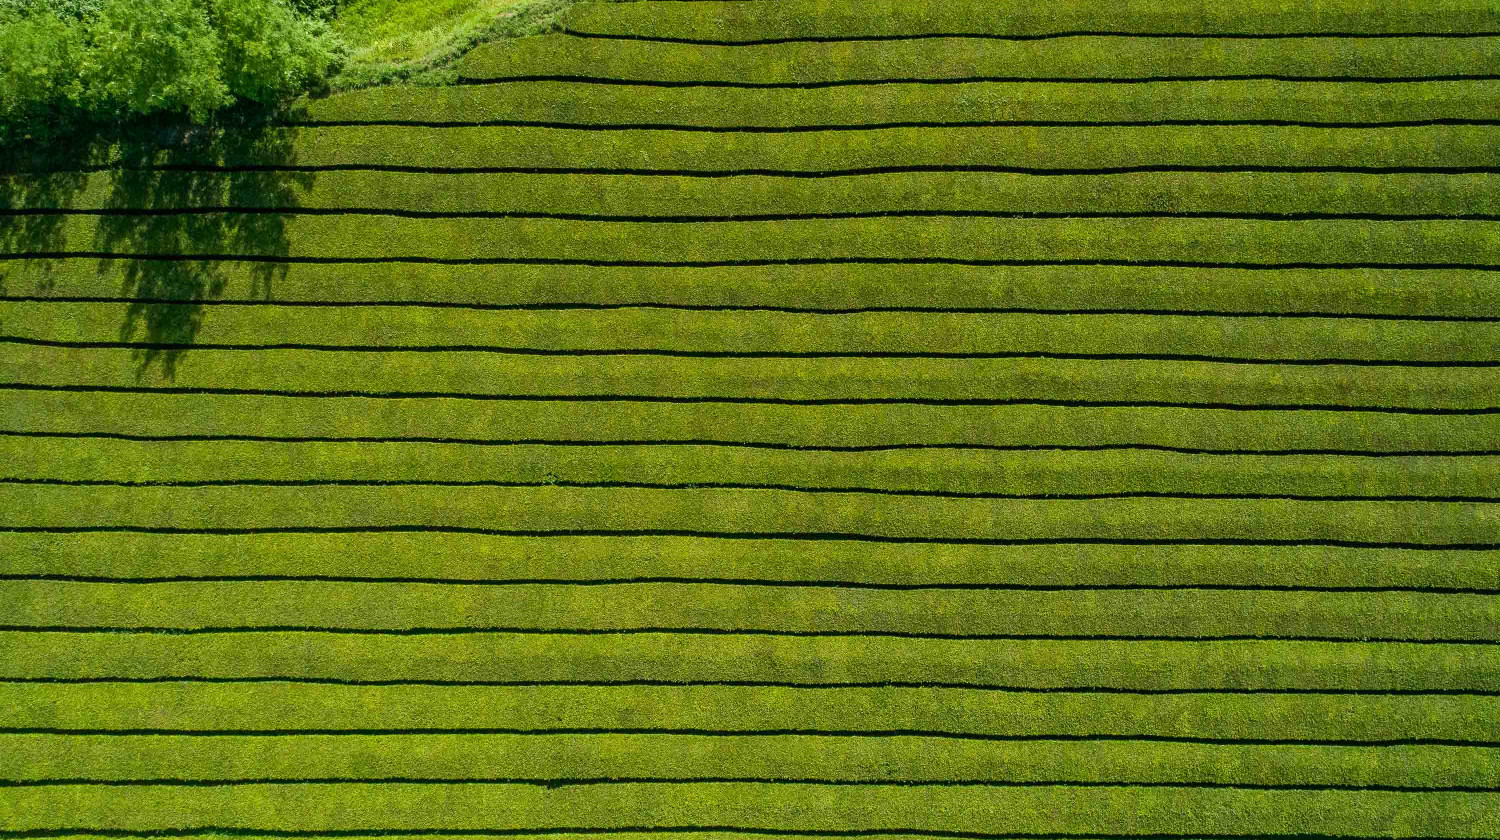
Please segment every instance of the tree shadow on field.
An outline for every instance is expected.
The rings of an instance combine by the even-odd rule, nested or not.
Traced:
[[[23,175],[0,169],[0,252],[8,254],[26,254],[39,255],[25,260],[23,266],[37,277],[35,289],[38,294],[51,291],[58,259],[45,255],[64,250],[66,216],[54,214],[26,214],[26,209],[68,207],[87,183],[87,175],[81,172],[47,172]],[[0,295],[8,295],[9,261],[0,264]]]
[[[7,217],[14,223],[3,246],[9,251],[34,253],[85,252],[99,253],[98,277],[120,277],[119,296],[128,300],[117,340],[135,343],[136,379],[145,380],[156,367],[159,377],[170,380],[203,327],[208,302],[225,296],[235,275],[246,277],[247,288],[234,296],[270,298],[273,284],[287,275],[287,262],[227,260],[236,256],[283,258],[290,254],[288,221],[316,180],[316,173],[284,170],[296,165],[295,127],[281,126],[269,112],[242,110],[223,113],[207,126],[153,119],[116,127],[46,153],[47,160],[25,177],[27,195],[16,197],[32,208],[73,208],[89,177],[77,169],[98,169],[90,206],[97,209],[92,244],[68,247],[62,242],[69,217],[60,215]]]

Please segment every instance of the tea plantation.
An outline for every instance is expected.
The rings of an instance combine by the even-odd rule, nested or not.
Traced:
[[[452,88],[380,88],[316,99],[273,126],[138,139],[0,181],[0,838],[816,837],[1005,838],[1500,838],[1500,12],[1491,0],[1151,0],[645,0],[576,5],[556,33],[479,47]]]

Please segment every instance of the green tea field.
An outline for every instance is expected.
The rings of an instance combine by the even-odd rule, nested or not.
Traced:
[[[574,5],[555,33],[483,45],[465,57],[456,86],[379,88],[312,99],[276,125],[125,139],[53,165],[0,175],[0,840],[178,837],[293,838],[949,838],[953,840],[1500,839],[1500,7],[1492,0],[1052,0],[639,0]]]

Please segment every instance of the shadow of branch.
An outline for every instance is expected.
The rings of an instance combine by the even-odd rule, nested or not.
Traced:
[[[63,251],[66,247],[66,217],[55,214],[31,214],[24,211],[37,208],[57,208],[70,206],[87,181],[86,173],[74,171],[30,174],[0,174],[0,253],[40,255]],[[37,278],[36,289],[43,294],[51,290],[59,258],[35,255],[24,260],[23,269]],[[0,276],[0,293],[5,293],[4,279],[10,272],[5,270]]]
[[[157,119],[110,126],[10,161],[0,171],[0,212],[0,241],[0,250],[14,254],[51,255],[89,251],[111,255],[98,260],[98,277],[121,277],[120,297],[129,298],[118,339],[136,344],[137,380],[146,379],[154,369],[169,380],[204,326],[205,303],[224,296],[237,261],[225,257],[285,257],[290,253],[288,221],[315,180],[316,173],[284,170],[296,164],[295,127],[280,124],[276,114],[262,109],[241,109],[221,113],[212,124],[200,125]],[[97,221],[91,246],[68,245],[68,215],[14,211],[88,209],[78,205],[85,193],[96,196]],[[248,262],[249,297],[269,297],[274,283],[287,275],[287,263]],[[38,276],[38,293],[50,292],[55,258],[28,259],[28,274]],[[102,190],[86,190],[92,168],[105,180]]]

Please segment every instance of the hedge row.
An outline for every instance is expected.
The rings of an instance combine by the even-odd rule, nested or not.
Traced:
[[[1442,738],[1485,740],[1496,700],[1475,696],[1003,694],[980,690],[891,688],[796,688],[724,686],[567,686],[513,687],[271,685],[267,684],[0,685],[13,726],[143,729],[164,716],[187,728],[435,728],[662,727],[721,729],[791,728],[844,729],[857,720],[862,728],[1053,734],[1101,732],[1219,738],[1353,739]],[[548,735],[525,739],[470,736],[487,747],[483,755],[450,737],[420,736],[420,744],[446,743],[457,755],[420,765],[397,749],[380,767],[423,769],[391,775],[453,775],[461,778],[629,775],[745,775],[878,778],[871,760],[887,759],[896,778],[933,778],[945,765],[960,778],[1035,778],[1049,768],[1001,744],[922,755],[902,743],[833,745],[774,770],[775,740],[749,737],[701,751],[653,750],[650,736],[596,736],[594,748]],[[1380,754],[1394,752],[1415,761],[1412,786],[1448,777],[1453,783],[1484,784],[1490,750],[1448,750],[1453,764],[1445,771],[1434,772],[1435,748],[1344,748],[1320,771],[1296,758],[1299,750],[1264,746],[1205,749],[1204,745],[1159,745],[1176,759],[1154,768],[1127,760],[1107,744],[1093,744],[1107,759],[1054,770],[1040,779],[1160,780],[1203,779],[1266,781],[1268,771],[1354,783],[1393,778],[1401,763]],[[354,737],[313,750],[305,741],[258,766],[231,745],[197,745],[182,750],[182,774],[206,778],[356,776],[370,771],[356,763],[378,738]],[[0,757],[6,777],[127,777],[131,771],[150,776],[167,752],[126,736],[109,745],[60,750],[39,761],[24,747]],[[1203,758],[1232,756],[1242,761],[1204,762]],[[249,753],[260,756],[261,744],[252,740]],[[744,703],[753,691],[759,706]],[[1059,742],[1047,750],[1071,751]]]
[[[1247,832],[1267,836],[1312,832],[1367,837],[1413,817],[1411,793],[1247,790],[1010,788],[761,786],[757,784],[574,786],[555,790],[523,785],[497,789],[480,785],[384,785],[296,785],[261,788],[250,797],[237,788],[52,786],[16,789],[10,796],[16,807],[0,815],[0,827],[14,832],[34,829],[50,814],[67,813],[84,825],[145,832],[220,822],[238,826],[317,831],[440,829],[553,829],[564,812],[569,825],[583,827],[580,837],[596,837],[614,827],[639,826],[645,813],[672,825],[731,825],[752,830],[745,837],[778,830],[838,832],[853,823],[867,830],[968,831],[1005,835],[1047,832],[1148,834],[1182,830],[1209,835]],[[1481,837],[1500,828],[1498,794],[1434,793],[1423,795],[1422,826],[1444,837]],[[661,840],[682,832],[639,833],[639,837]]]
[[[1500,478],[1500,458],[1489,456],[1448,459],[1401,457],[1202,455],[1140,451],[1087,452],[901,451],[848,453],[791,452],[703,447],[477,447],[416,443],[375,446],[354,443],[160,442],[0,438],[0,452],[11,466],[7,475],[26,478],[74,477],[78,479],[130,481],[317,480],[383,481],[640,482],[691,484],[726,482],[824,488],[865,488],[1007,494],[1089,494],[1135,492],[1182,492],[1341,495],[1489,496]]]
[[[293,626],[397,631],[412,627],[465,628],[594,629],[671,628],[805,632],[1162,636],[1179,637],[1238,635],[1491,640],[1500,621],[1500,607],[1493,596],[1414,593],[1213,592],[1209,591],[981,592],[945,591],[889,592],[799,588],[752,588],[694,584],[658,584],[617,587],[534,586],[497,587],[324,583],[187,583],[138,586],[27,581],[0,583],[0,621],[9,626],[171,627],[176,628]],[[1033,727],[987,724],[981,715],[965,720],[969,729],[1037,731]],[[911,722],[887,728],[924,728]],[[878,719],[863,724],[881,729]]]
[[[151,172],[148,190],[136,190],[134,179],[110,171],[79,176],[76,184],[60,190],[46,190],[38,179],[19,180],[12,208],[90,210],[241,208],[270,208],[288,211],[356,209],[441,213],[552,213],[647,217],[737,216],[908,211],[1024,213],[1335,213],[1381,215],[1500,215],[1500,174],[1385,174],[1251,172],[1149,172],[1108,175],[1045,176],[976,172],[895,173],[854,178],[798,179],[763,177],[712,179],[667,176],[435,174],[373,171],[326,171],[280,190],[241,189],[246,173]],[[61,225],[56,218],[14,217],[0,221],[8,229]],[[191,224],[186,218],[113,222],[143,227]],[[251,222],[235,217],[224,224]]]
[[[806,406],[437,400],[293,399],[273,397],[13,391],[0,404],[0,429],[139,434],[231,434],[352,437],[404,437],[568,441],[625,440],[714,440],[821,446],[858,446],[929,443],[1059,446],[1063,445],[1138,444],[1248,450],[1325,449],[1386,452],[1401,450],[1449,452],[1491,451],[1500,435],[1500,414],[1445,416],[1333,411],[1233,411],[1202,409],[869,405]],[[172,417],[171,429],[162,428],[162,417]]]
[[[1368,0],[1322,0],[1290,6],[1278,0],[1244,0],[1230,4],[1207,5],[1197,0],[1133,0],[1103,5],[1094,0],[1070,0],[1010,8],[1000,15],[988,0],[936,3],[901,0],[778,0],[774,2],[718,0],[699,3],[596,3],[577,6],[562,20],[566,29],[637,36],[747,40],[784,37],[833,37],[951,33],[1029,35],[1076,31],[1147,33],[1416,33],[1491,32],[1496,29],[1495,9],[1486,0],[1401,0],[1376,5]],[[1113,48],[1102,43],[1097,50],[1102,57]]]
[[[1188,354],[1258,360],[1500,361],[1500,330],[1485,322],[1390,321],[1373,331],[1369,322],[1351,319],[1136,315],[1090,315],[890,312],[829,315],[741,311],[705,312],[653,309],[541,311],[348,307],[221,306],[205,317],[195,342],[259,347],[269,343],[372,348],[490,347],[563,351],[635,350],[742,353],[941,353]],[[49,341],[119,342],[122,303],[21,302],[0,300],[2,336]]]
[[[832,580],[911,584],[997,582],[1055,586],[1079,583],[1375,586],[1406,585],[1493,589],[1500,585],[1495,552],[1316,547],[1047,545],[1041,546],[997,546],[818,543],[771,540],[730,541],[683,537],[505,537],[434,533],[280,534],[205,536],[117,533],[50,535],[0,533],[10,572],[150,577],[168,575],[263,574],[303,575],[311,567],[331,575],[472,579],[480,576],[588,579],[652,576],[696,577],[708,569],[730,578],[807,581]]]
[[[1250,167],[1488,167],[1500,164],[1500,129],[1480,126],[1329,130],[1285,127],[997,128],[893,129],[810,138],[804,135],[719,135],[641,130],[612,132],[507,127],[419,128],[399,126],[356,126],[303,129],[296,140],[298,166],[389,166],[449,169],[468,167],[542,167],[709,171],[758,169],[818,171],[897,166],[989,166],[1052,169],[1124,167],[1155,165]]]
[[[1368,77],[1493,74],[1500,71],[1500,37],[1480,37],[1457,39],[1425,38],[1220,40],[1087,37],[1033,41],[958,39],[779,44],[744,48],[639,41],[593,40],[560,34],[480,45],[459,64],[460,76],[471,79],[542,75],[567,75],[673,81],[809,82],[875,78],[949,78],[982,75],[1024,76],[1051,75],[1087,78],[1267,74]],[[586,18],[575,26],[593,25]],[[328,106],[346,97],[333,97]]]
[[[1281,120],[1332,123],[1483,119],[1500,94],[1500,81],[1407,82],[1384,84],[1329,82],[1237,81],[1163,82],[1136,84],[979,82],[960,84],[890,84],[812,89],[662,88],[558,82],[509,82],[438,89],[382,88],[313,101],[305,119],[325,121],[453,122],[534,121],[591,125],[654,124],[725,127],[856,126],[889,123],[936,123],[1040,121],[1092,122],[1190,120],[1227,121]]]
[[[253,166],[283,173],[249,181],[247,188],[291,190],[295,170],[323,167],[366,168],[380,166],[441,171],[468,168],[638,169],[652,171],[722,172],[766,169],[813,173],[870,167],[957,166],[1028,167],[1046,170],[1163,165],[1242,168],[1417,167],[1493,167],[1500,163],[1500,127],[1457,125],[1329,130],[1321,127],[1231,126],[897,128],[813,136],[802,134],[715,134],[653,130],[608,131],[499,126],[434,128],[392,125],[276,129],[253,143],[131,155],[130,168]],[[316,171],[299,173],[315,182]],[[140,188],[150,190],[155,182],[148,179]]]
[[[231,740],[188,736],[129,737],[7,736],[11,746],[0,760],[9,778],[124,778],[132,776],[208,778],[356,778],[377,772],[399,777],[475,778],[730,777],[941,780],[994,778],[1036,781],[1216,782],[1234,784],[1323,784],[1432,786],[1459,785],[1489,786],[1494,780],[1494,749],[1435,747],[1324,748],[1153,743],[1051,743],[958,742],[919,738],[717,737],[630,735],[592,736],[342,736],[338,738],[237,737]],[[1316,701],[1289,707],[1283,716],[1268,711],[1272,698],[1254,698],[1254,707],[1220,696],[1213,699],[1227,708],[1259,713],[1268,725],[1295,732],[1307,722],[1292,710],[1329,708]],[[805,709],[808,690],[785,694],[762,688],[740,695],[772,697],[756,714]],[[1389,707],[1391,715],[1432,712],[1439,700],[1407,697]],[[281,684],[276,694],[262,693],[268,708],[282,709],[286,696],[307,696]],[[309,708],[326,709],[331,722],[348,713],[335,702],[309,701]],[[1126,706],[1111,716],[1104,700],[1094,720],[1125,720]],[[160,697],[114,685],[112,696]],[[1157,696],[1149,707],[1181,709],[1185,706]],[[194,711],[172,703],[173,719],[184,719]],[[369,705],[360,705],[359,714],[376,714]],[[493,690],[475,699],[492,702]],[[1005,704],[1025,702],[1007,694]],[[574,699],[586,690],[571,688]],[[47,700],[60,702],[55,689]]]
[[[536,395],[566,399],[574,395],[719,400],[1047,400],[1118,403],[1219,404],[1262,406],[1339,406],[1401,409],[1492,410],[1500,387],[1500,367],[1408,368],[1395,373],[1383,367],[1242,365],[1194,361],[1035,359],[828,358],[810,359],[519,356],[468,352],[405,354],[283,350],[258,353],[198,349],[167,384],[182,388],[248,388],[316,395],[326,393],[409,393],[465,396]],[[44,385],[117,387],[135,385],[142,379],[140,353],[127,349],[79,349],[0,344],[0,365],[25,373],[21,381]],[[635,411],[645,406],[615,405],[616,410]]]
[[[111,254],[238,256],[339,261],[382,259],[661,263],[665,266],[746,262],[955,260],[980,262],[1200,262],[1230,266],[1329,265],[1488,267],[1500,265],[1500,222],[1323,220],[1305,221],[1181,218],[1075,219],[869,218],[687,224],[526,219],[414,219],[360,214],[251,219],[278,223],[277,236],[194,237],[190,225],[124,221],[122,217],[69,216],[58,233],[56,251]],[[13,258],[35,252],[29,243],[0,255]],[[161,228],[169,235],[149,236]]]
[[[1199,269],[1080,266],[979,267],[944,265],[865,265],[759,266],[700,269],[564,266],[411,264],[269,264],[183,261],[171,265],[140,260],[63,259],[0,261],[8,295],[117,297],[122,294],[169,300],[193,300],[208,294],[233,300],[342,301],[422,301],[485,305],[643,304],[813,308],[912,307],[1014,307],[1071,311],[1107,309],[1294,313],[1309,312],[1493,318],[1500,315],[1500,272],[1465,270],[1326,269],[1298,270]],[[190,282],[152,282],[180,277]]]
[[[8,527],[75,528],[118,525],[179,528],[363,528],[393,525],[530,532],[683,530],[716,533],[834,533],[941,540],[1168,540],[1334,541],[1460,545],[1500,543],[1500,530],[1479,505],[1435,502],[1317,502],[1253,499],[1221,500],[1188,499],[1012,500],[844,496],[809,502],[805,495],[786,491],[451,487],[269,487],[139,488],[4,485],[0,497],[12,512]]]
[[[186,635],[136,634],[70,634],[13,632],[0,636],[0,673],[7,677],[108,675],[130,677],[161,675],[324,677],[349,679],[498,680],[576,680],[582,672],[591,680],[760,680],[802,682],[977,682],[990,685],[1044,687],[1217,688],[1290,688],[1412,690],[1491,690],[1500,673],[1500,646],[1291,642],[999,641],[890,639],[862,637],[780,638],[737,636],[540,636],[536,635],[382,636],[293,633]]]

